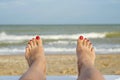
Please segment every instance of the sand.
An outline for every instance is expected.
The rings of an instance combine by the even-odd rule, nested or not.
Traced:
[[[57,55],[53,54],[54,55],[46,55],[47,61],[47,75],[77,75],[77,70],[76,59],[76,55],[58,54]],[[7,55],[1,55],[0,58],[0,75],[22,75],[28,68],[27,62],[26,61],[24,57],[25,56],[19,55],[13,55],[15,56]],[[95,63],[96,68],[103,74],[116,74],[120,75],[120,54],[100,54],[102,55],[97,55]]]

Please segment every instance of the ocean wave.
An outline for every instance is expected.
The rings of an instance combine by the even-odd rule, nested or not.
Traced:
[[[17,54],[24,53],[26,51],[24,49],[14,48],[0,48],[0,55],[4,55]]]
[[[44,39],[67,39],[74,40],[78,39],[79,36],[82,35],[86,37],[87,38],[104,38],[105,37],[105,33],[100,33],[90,32],[92,33],[87,33],[73,34],[69,34],[55,35],[42,35],[41,37]]]
[[[118,38],[119,37],[120,39],[120,32],[108,32],[110,33],[106,33],[106,37],[109,38],[115,38],[113,37]]]
[[[48,45],[57,45],[58,43],[58,45],[62,44],[67,45],[72,44],[76,44],[78,42],[74,41],[56,41],[52,42],[49,42]]]
[[[54,53],[56,52],[61,53],[59,52],[64,53],[75,53],[76,52],[76,48],[60,48],[52,47],[50,48],[45,48],[45,51],[48,52],[52,53],[53,52]],[[95,48],[95,51],[98,53],[120,53],[120,48]]]
[[[7,41],[3,40],[5,41],[0,41],[0,44],[4,44],[2,45],[7,44],[14,44],[25,43],[24,41],[17,41],[19,40],[11,41]]]
[[[45,48],[45,53],[50,54],[55,54],[53,53],[58,54],[56,53],[60,54],[58,53],[64,54],[68,53],[66,54],[76,53],[76,48],[59,48],[61,47],[57,48],[55,47],[51,47],[49,48]],[[24,54],[25,50],[24,48],[19,48],[21,49],[17,48],[11,48],[13,49],[9,48],[1,48],[0,51],[0,55],[14,54],[21,54],[19,53]],[[105,53],[103,54],[110,53],[120,53],[120,48],[106,48],[108,49],[102,48],[95,48],[96,53]]]
[[[60,53],[61,52],[66,52],[64,53],[69,52],[74,52],[75,50],[75,48],[61,48],[52,47],[48,48],[45,48],[46,53],[47,52],[51,52],[49,53],[54,52],[52,53],[56,52]]]
[[[107,49],[103,48],[99,48],[101,49],[96,49],[96,52],[99,53],[120,53],[120,48],[109,48]]]
[[[0,35],[0,41],[10,41],[21,40],[19,41],[23,40],[27,40],[33,38],[35,36],[27,35],[11,35],[4,33],[6,32],[1,32]]]
[[[98,33],[93,32],[89,33],[84,33],[72,34],[68,34],[54,35],[40,35],[42,39],[51,39],[55,40],[62,39],[70,39],[75,40],[76,39],[81,35],[85,36],[87,38],[104,38],[106,34],[107,33]],[[22,40],[27,40],[32,38],[36,36],[37,35],[12,35],[8,34],[5,32],[1,32],[0,35],[0,41],[9,40],[9,41]]]

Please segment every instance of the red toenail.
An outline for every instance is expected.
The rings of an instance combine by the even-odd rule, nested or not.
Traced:
[[[39,40],[41,38],[38,36],[36,36],[36,39]]]
[[[86,41],[89,42],[89,40]]]
[[[80,36],[79,39],[82,40],[83,40],[83,36]]]
[[[31,39],[30,41],[32,41]]]

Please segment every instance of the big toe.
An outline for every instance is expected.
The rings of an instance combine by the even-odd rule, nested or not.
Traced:
[[[42,46],[42,41],[40,37],[38,36],[36,36],[36,43],[38,46]]]
[[[83,36],[80,36],[77,41],[77,45],[78,47],[82,47],[83,45],[83,38],[84,40]]]

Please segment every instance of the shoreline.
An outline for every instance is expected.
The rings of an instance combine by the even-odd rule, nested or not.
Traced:
[[[46,54],[47,64],[47,75],[77,75],[77,66],[76,62],[77,64],[76,55],[74,54]],[[27,70],[28,66],[26,61],[24,57],[24,55],[0,55],[0,75],[21,75]],[[98,70],[100,70],[101,73],[105,75],[108,74],[120,75],[120,54],[96,54],[96,56],[95,65]]]

